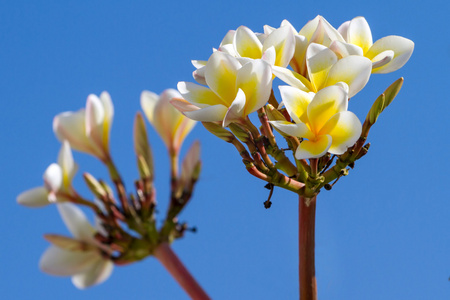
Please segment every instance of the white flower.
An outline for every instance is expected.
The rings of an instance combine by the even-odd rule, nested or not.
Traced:
[[[62,276],[71,276],[73,284],[78,288],[83,289],[93,285],[101,283],[109,277],[113,269],[113,265],[112,261],[103,255],[94,238],[95,230],[88,221],[82,211],[77,207],[70,203],[58,204],[58,209],[64,222],[74,237],[73,239],[65,237],[52,235],[47,238],[54,244],[45,251],[40,260],[39,265],[42,271],[53,275]]]

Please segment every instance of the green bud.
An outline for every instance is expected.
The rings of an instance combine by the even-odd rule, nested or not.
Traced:
[[[251,134],[249,130],[241,126],[236,123],[230,123],[229,126],[230,129],[233,133],[241,142],[246,143],[250,142],[251,140]]]
[[[235,138],[233,134],[224,128],[219,124],[214,122],[202,122],[203,126],[210,132],[221,139],[229,143],[232,143]]]
[[[383,110],[392,102],[399,92],[403,84],[404,80],[404,78],[399,78],[394,82],[386,89],[384,93],[385,95],[385,101],[384,106],[382,110]]]
[[[144,157],[142,156],[138,156],[137,159],[138,169],[140,177],[141,178],[150,178],[151,176],[150,170]]]
[[[286,119],[283,114],[270,104],[269,104],[267,105],[266,106],[266,112],[267,116],[270,121],[286,121]]]
[[[84,173],[83,176],[84,179],[87,185],[91,191],[95,196],[99,198],[103,198],[107,196],[107,193],[103,187],[92,175],[88,173]]]
[[[369,122],[369,125],[373,125],[377,121],[378,117],[383,110],[385,106],[385,94],[381,94],[375,101],[372,106],[366,118],[366,121]]]
[[[147,132],[144,119],[140,113],[137,113],[134,123],[134,146],[136,154],[138,158],[138,166],[140,174],[142,170],[141,167],[144,167],[144,163],[147,170],[146,172],[150,177],[153,173],[153,161],[152,154],[150,146],[148,139]],[[145,162],[140,162],[140,158]]]

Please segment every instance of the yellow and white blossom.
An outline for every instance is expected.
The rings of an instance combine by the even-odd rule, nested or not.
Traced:
[[[357,17],[349,21],[345,22],[337,29],[344,38],[347,44],[343,43],[336,43],[330,47],[337,53],[342,56],[346,56],[348,53],[353,54],[360,53],[371,60],[373,64],[373,73],[390,73],[402,67],[409,59],[412,54],[414,47],[414,43],[410,40],[400,36],[391,35],[382,38],[373,43],[372,34],[369,25],[364,17]]]
[[[78,168],[73,158],[69,143],[64,140],[58,158],[58,163],[54,163],[49,166],[44,173],[43,177],[44,181],[44,186],[34,188],[21,193],[17,198],[17,203],[30,207],[40,207],[52,203],[65,201],[64,195],[70,195],[72,192],[72,180]]]
[[[347,110],[348,102],[348,95],[345,89],[336,85],[322,89],[315,94],[306,92],[290,86],[280,86],[280,93],[287,110],[292,119],[295,123],[284,121],[272,121],[270,122],[275,128],[288,135],[304,139],[296,150],[295,155],[297,159],[319,158],[327,153],[327,152],[338,155],[342,154],[357,141],[362,131],[362,127],[360,122],[356,115]]]
[[[103,161],[109,160],[109,137],[114,111],[111,99],[107,92],[104,92],[98,97],[92,94],[88,96],[85,109],[82,109],[76,112],[65,112],[58,115],[54,118],[53,127],[55,134],[59,140],[67,140],[73,149],[93,155]]]
[[[152,92],[148,91],[143,91],[141,95],[141,106],[148,119],[162,139],[171,153],[178,153],[185,138],[192,129],[196,122],[186,117],[175,108],[174,108],[170,102],[174,98],[182,98],[179,92],[173,89],[167,89],[159,96]]]
[[[82,211],[77,207],[70,203],[58,204],[58,209],[63,220],[74,238],[70,238],[52,235],[48,239],[54,244],[45,251],[40,260],[39,265],[41,270],[52,275],[63,276],[71,276],[73,284],[78,288],[83,289],[93,285],[101,283],[109,277],[113,268],[113,262],[102,253],[102,251],[106,252],[111,251],[99,245],[99,243],[93,238],[97,230],[93,228]]]
[[[259,59],[252,60],[242,65],[236,58],[224,52],[216,51],[210,57],[205,67],[205,81],[208,87],[205,87],[194,83],[184,82],[178,82],[178,89],[181,94],[186,100],[180,99],[173,99],[171,103],[185,115],[194,120],[208,122],[212,122],[221,121],[224,127],[231,122],[236,121],[242,118],[264,106],[269,99],[272,87],[272,75],[271,66],[266,61]]]
[[[308,46],[306,54],[307,78],[296,72],[280,67],[273,67],[273,73],[279,78],[285,82],[306,92],[317,92],[326,87],[334,85],[340,82],[345,82],[348,86],[349,97],[353,97],[357,93],[364,87],[369,80],[372,68],[372,64],[370,60],[362,56],[351,55],[341,59],[330,49],[323,45],[312,43]]]

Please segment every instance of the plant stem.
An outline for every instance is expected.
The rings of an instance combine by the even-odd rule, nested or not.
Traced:
[[[154,255],[172,276],[191,298],[195,300],[209,300],[210,298],[193,277],[167,243],[161,243],[154,251]]]
[[[316,196],[309,198],[303,196],[299,196],[299,275],[300,297],[301,300],[317,300],[317,285],[315,273],[315,224],[316,202]]]

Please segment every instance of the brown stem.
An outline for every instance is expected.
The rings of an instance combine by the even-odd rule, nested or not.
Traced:
[[[316,196],[309,198],[301,196],[299,198],[299,276],[300,296],[300,300],[317,300],[317,285],[315,273],[315,223],[316,201]]]
[[[195,300],[203,300],[210,299],[209,297],[185,267],[183,264],[167,243],[161,243],[154,251],[154,255],[172,276],[191,298]]]

